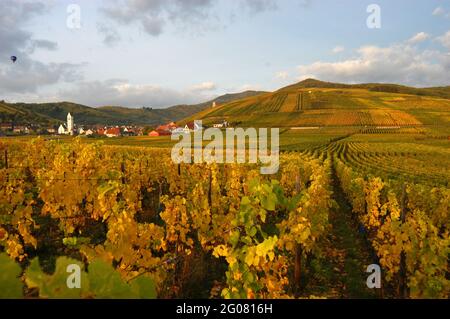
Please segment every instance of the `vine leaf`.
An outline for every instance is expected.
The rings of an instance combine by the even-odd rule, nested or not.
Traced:
[[[21,272],[21,267],[5,254],[0,254],[0,299],[17,299],[23,297],[23,285],[19,277]]]

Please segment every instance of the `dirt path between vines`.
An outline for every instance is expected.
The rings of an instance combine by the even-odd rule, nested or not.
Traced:
[[[358,226],[354,219],[352,218],[353,214],[351,206],[347,200],[342,189],[333,167],[332,174],[333,199],[337,202],[337,207],[333,209],[330,214],[330,223],[332,226],[330,237],[331,243],[329,254],[333,257],[331,261],[333,268],[330,278],[331,290],[337,298],[378,298],[378,291],[367,288],[366,281],[369,275],[366,271],[368,265],[372,264],[373,262],[368,245],[363,234],[358,231]]]

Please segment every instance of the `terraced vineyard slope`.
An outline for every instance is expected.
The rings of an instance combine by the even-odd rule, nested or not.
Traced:
[[[276,91],[234,101],[215,108],[211,107],[182,121],[201,120],[207,125],[225,120],[235,125],[265,127],[330,126],[395,127],[415,127],[425,125],[450,125],[450,118],[447,113],[450,108],[450,101],[447,88],[435,89],[419,89],[393,85],[370,84],[352,85],[345,85],[322,82],[314,80],[306,80],[295,85],[289,86]]]

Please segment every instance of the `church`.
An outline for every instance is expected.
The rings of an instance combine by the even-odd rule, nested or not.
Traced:
[[[74,135],[74,117],[69,113],[68,112],[67,119],[67,123],[65,124],[61,124],[58,129],[58,134],[63,135]]]

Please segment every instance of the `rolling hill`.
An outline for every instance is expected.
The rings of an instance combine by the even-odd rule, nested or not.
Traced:
[[[47,103],[36,104],[22,103],[7,103],[0,100],[0,123],[9,122],[13,121],[17,124],[27,124],[54,125],[65,121],[68,112],[72,113],[75,117],[77,124],[86,125],[129,125],[133,124],[140,125],[155,125],[172,121],[177,121],[181,119],[204,110],[215,102],[219,105],[239,99],[258,95],[267,92],[247,91],[241,93],[231,94],[227,94],[210,101],[194,105],[178,105],[163,109],[142,108],[138,109],[115,106],[107,106],[96,108],[69,102]]]
[[[374,83],[353,85],[325,82],[312,79],[303,81],[280,89],[274,92],[262,94],[233,101],[214,108],[209,107],[202,111],[181,121],[203,120],[204,124],[208,125],[226,120],[233,125],[262,127],[333,126],[389,126],[450,125],[450,87],[432,88],[415,88],[393,84],[380,84]]]

